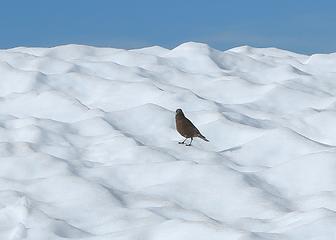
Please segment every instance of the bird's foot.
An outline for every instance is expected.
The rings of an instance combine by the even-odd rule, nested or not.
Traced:
[[[184,144],[184,142],[178,142],[178,144]]]
[[[191,146],[191,142],[190,144],[186,144],[185,146]]]

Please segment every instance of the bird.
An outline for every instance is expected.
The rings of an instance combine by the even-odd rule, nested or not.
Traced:
[[[191,144],[193,140],[193,138],[198,137],[204,140],[205,141],[209,142],[209,140],[204,136],[200,133],[200,132],[188,118],[186,118],[182,110],[183,109],[178,109],[177,108],[175,117],[176,125],[176,131],[184,137],[186,139],[181,142],[177,142],[180,144],[184,144],[187,139],[190,138],[191,138],[191,140],[189,144],[186,144],[186,146],[191,146]]]

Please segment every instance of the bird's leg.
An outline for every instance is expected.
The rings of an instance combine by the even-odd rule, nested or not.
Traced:
[[[186,137],[185,140],[181,142],[177,142],[180,144],[184,144],[187,139]]]
[[[191,140],[189,144],[186,144],[186,146],[191,146],[192,140],[193,142],[193,137],[191,137]]]

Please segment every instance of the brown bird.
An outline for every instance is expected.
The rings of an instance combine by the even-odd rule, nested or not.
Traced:
[[[207,140],[193,124],[188,118],[186,118],[182,110],[181,109],[177,109],[176,112],[175,121],[176,119],[176,128],[179,133],[184,137],[185,137],[185,140],[181,142],[178,143],[180,144],[184,144],[187,139],[190,138],[191,138],[191,140],[189,144],[186,144],[186,146],[191,146],[191,144],[193,140],[194,137],[198,137],[204,140],[205,141],[209,142],[209,140]]]

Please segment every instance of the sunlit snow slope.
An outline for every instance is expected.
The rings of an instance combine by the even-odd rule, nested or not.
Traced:
[[[158,47],[130,50],[71,45],[48,48],[17,48],[0,51],[0,240],[17,240],[21,239],[40,240],[60,239],[119,240],[332,240],[336,237],[336,54],[306,56],[272,48],[260,49],[243,46],[222,52],[198,43],[185,43],[171,50]],[[190,148],[176,143],[182,139],[175,130],[174,114],[180,107],[208,139],[209,143],[196,138]]]

